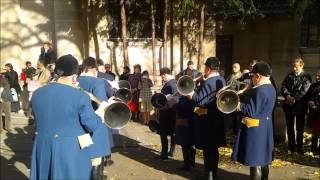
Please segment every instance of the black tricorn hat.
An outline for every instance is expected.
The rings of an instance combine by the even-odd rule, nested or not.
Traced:
[[[251,73],[257,73],[263,76],[269,77],[271,74],[271,69],[268,63],[264,62],[259,62],[254,65],[252,70]]]
[[[207,58],[207,59],[205,63],[205,65],[209,67],[211,69],[217,70],[219,68],[220,64],[220,62],[218,58],[216,57],[211,57]]]
[[[70,76],[78,73],[79,66],[78,61],[75,57],[69,54],[67,55],[61,56],[56,62],[55,68],[54,71],[58,76]]]

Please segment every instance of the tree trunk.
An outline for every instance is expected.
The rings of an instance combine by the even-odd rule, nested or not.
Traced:
[[[85,58],[89,56],[89,32],[88,9],[88,0],[82,0],[81,3],[82,14],[83,30],[83,52],[84,57],[82,58]]]
[[[90,10],[88,14],[89,14],[89,32],[93,34],[92,35],[94,43],[95,51],[95,55],[96,59],[100,59],[99,40],[98,42],[98,39],[97,31],[96,29],[98,19],[97,21],[95,14],[95,11],[96,13],[95,8],[93,4],[93,1],[91,0],[90,1],[89,5],[90,4],[89,8]]]
[[[94,41],[95,51],[96,59],[100,59],[100,52],[99,43],[97,35],[97,31],[94,27],[94,29],[92,29],[93,41]]]
[[[168,4],[168,0],[164,0],[164,10],[163,14],[164,16],[163,20],[164,19],[163,36],[163,64],[162,62],[163,67],[167,67],[167,30],[168,18],[167,14]]]
[[[183,20],[183,16],[181,16],[180,19],[180,71],[183,71],[183,53],[184,55],[183,51],[183,47],[184,33],[183,35],[184,31],[184,29],[183,22],[184,24]],[[181,0],[181,7],[180,7],[182,11],[182,1],[184,0]]]
[[[173,14],[173,0],[170,0],[170,67],[172,71],[174,69],[173,64],[173,56],[174,46],[173,48],[174,44],[173,46],[174,30]]]
[[[156,78],[156,62],[155,45],[155,17],[154,4],[154,0],[151,0],[150,6],[151,10],[151,17],[152,33],[152,60],[153,64],[152,62],[153,70],[153,79],[155,82]]]
[[[128,49],[128,45],[127,30],[127,26],[125,9],[124,0],[120,0],[120,4],[121,18],[121,28],[122,32],[123,48],[123,52],[124,64],[125,66],[129,66]]]
[[[199,69],[201,65],[202,63],[203,65],[203,47],[204,31],[204,25],[205,21],[204,23],[205,17],[205,4],[204,0],[200,0],[200,20],[199,37],[199,44],[198,55],[198,59],[197,68]]]

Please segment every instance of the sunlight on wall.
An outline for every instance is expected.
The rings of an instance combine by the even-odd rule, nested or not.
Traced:
[[[82,58],[79,47],[73,42],[68,39],[60,38],[58,38],[57,45],[57,47],[59,47],[57,52],[60,56],[68,54],[70,54],[77,58],[80,61],[82,61]]]

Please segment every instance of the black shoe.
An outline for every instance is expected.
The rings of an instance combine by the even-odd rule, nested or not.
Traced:
[[[173,158],[175,153],[175,146],[171,147],[169,152],[168,155],[169,157]]]
[[[97,166],[93,166],[92,169],[92,175],[91,179],[94,180],[102,180],[103,176],[103,171],[101,166],[103,165],[99,165]]]
[[[169,159],[168,156],[162,155],[161,155],[156,158],[163,160],[168,160]]]
[[[265,167],[261,167],[261,180],[268,180],[269,170],[269,166],[263,166]]]
[[[259,180],[261,175],[260,168],[258,167],[250,167],[250,180]]]
[[[206,179],[209,180],[217,180],[218,179],[217,172],[215,171],[208,171],[210,172],[206,172]]]
[[[183,171],[190,171],[191,169],[191,167],[189,166],[184,165],[184,166],[179,167],[176,169]]]
[[[300,149],[297,149],[297,153],[301,155],[304,155],[304,152],[302,148],[298,148]]]
[[[173,158],[174,157],[174,153],[168,153],[168,157]]]
[[[34,123],[34,119],[33,118],[29,118],[28,121],[28,125],[33,125]]]
[[[108,160],[105,160],[104,164],[105,168],[106,166],[110,166],[114,164],[114,161],[110,159],[106,159]]]

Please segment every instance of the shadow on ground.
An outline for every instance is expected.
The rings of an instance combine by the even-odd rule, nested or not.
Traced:
[[[189,172],[182,171],[177,169],[177,167],[183,166],[183,162],[178,160],[173,159],[165,160],[159,160],[157,157],[159,156],[159,152],[154,149],[154,147],[150,147],[141,146],[138,141],[129,138],[122,135],[115,135],[114,137],[116,146],[114,147],[113,152],[117,152],[122,155],[128,158],[136,161],[149,167],[169,174],[173,174],[189,179],[201,179],[203,176],[203,164],[196,164],[196,168]],[[226,171],[219,168],[219,175],[220,179],[248,179],[247,175],[231,172]]]
[[[0,179],[17,179],[21,180],[24,179],[28,179],[28,171],[27,175],[21,171],[25,171],[25,169],[30,167],[31,156],[32,146],[32,135],[34,131],[33,126],[28,126],[24,128],[19,128],[17,127],[13,130],[5,135],[3,131],[0,136],[6,136],[6,140],[5,138],[0,148],[1,150],[1,172]]]

